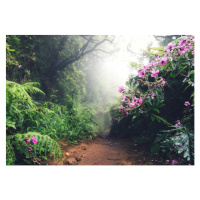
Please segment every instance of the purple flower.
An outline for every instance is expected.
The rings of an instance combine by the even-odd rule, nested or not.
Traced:
[[[39,142],[37,141],[35,136],[32,137],[32,142],[36,144]]]
[[[138,101],[141,105],[143,101],[141,97],[140,98]]]
[[[181,124],[179,120],[177,124],[174,125],[178,126],[181,126]]]
[[[152,92],[151,95],[151,99],[154,99],[155,93]]]
[[[127,97],[126,96],[125,94],[122,98],[122,102],[125,102]]]
[[[29,137],[27,140],[26,138],[26,145],[27,143],[27,146],[30,141]]]
[[[144,77],[145,73],[146,74],[145,70],[141,70],[143,71],[140,71],[139,77]]]
[[[121,93],[123,90],[123,86],[119,86],[118,92]]]
[[[23,65],[18,65],[18,68],[21,68],[22,66]]]
[[[166,51],[170,52],[172,49],[176,44],[174,43],[169,43],[168,46],[165,47],[165,51]]]
[[[126,114],[127,116],[128,114],[128,109],[126,109],[128,108],[124,109],[124,111]]]
[[[155,58],[156,61],[159,61],[160,57],[159,59],[159,55],[158,54]]]
[[[143,65],[143,68],[144,70],[149,69],[148,66]]]
[[[180,147],[183,145],[181,142]]]
[[[180,46],[179,53],[181,55],[187,51],[189,49],[183,46],[181,48]]]
[[[183,46],[185,44],[184,41],[185,41],[183,37],[182,36],[180,43],[179,41],[179,46]]]
[[[168,57],[164,56],[160,59],[159,64],[162,65],[166,65],[167,63],[167,58]]]
[[[119,112],[124,108],[122,104],[121,106],[118,107],[119,111]]]
[[[177,165],[179,163],[175,160],[172,160],[172,165]]]
[[[185,101],[184,105],[187,106],[189,106],[191,104],[187,101]]]
[[[28,151],[32,151],[33,150],[30,146],[28,150]]]
[[[156,70],[152,70],[152,72],[151,77],[155,77],[158,76],[159,70],[154,71]]]
[[[131,99],[133,100],[132,101],[135,103],[136,103],[140,100],[136,97],[135,97]]]
[[[130,107],[134,107],[135,106],[135,102],[133,100],[132,103],[129,104]]]
[[[166,164],[169,164],[169,160],[166,160]]]

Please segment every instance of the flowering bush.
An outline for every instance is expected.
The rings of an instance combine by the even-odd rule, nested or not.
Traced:
[[[162,121],[173,129],[177,133],[171,133],[174,132],[170,130],[170,134],[164,137],[162,136],[158,140],[163,151],[166,151],[166,145],[162,145],[172,142],[173,149],[168,147],[169,152],[174,151],[180,154],[184,152],[183,157],[189,161],[193,162],[192,147],[193,144],[189,142],[193,140],[192,131],[193,133],[194,129],[191,124],[193,119],[193,110],[192,106],[194,106],[194,95],[193,91],[191,97],[193,102],[190,106],[190,102],[186,98],[184,105],[188,107],[188,109],[184,110],[184,114],[182,118],[183,124],[178,118],[175,126],[168,122],[162,117],[155,114],[155,112],[160,113],[159,109],[166,104],[163,103],[164,99],[164,95],[162,100],[161,96],[165,93],[164,86],[170,86],[170,82],[166,81],[161,75],[165,74],[169,75],[174,78],[178,77],[177,80],[182,80],[183,84],[187,84],[185,90],[189,87],[194,85],[194,36],[190,36],[186,37],[182,37],[174,42],[171,42],[164,48],[165,50],[162,55],[156,55],[154,60],[148,65],[143,65],[142,68],[138,69],[138,77],[136,81],[140,84],[139,89],[126,89],[122,86],[120,86],[118,91],[124,95],[122,101],[122,105],[119,106],[119,112],[122,113],[119,119],[126,117],[124,116],[132,115],[136,113],[136,111],[150,117],[152,121],[157,120],[158,122]],[[187,134],[186,135],[179,145],[175,145],[176,141],[173,137],[178,134],[179,136]],[[179,77],[183,77],[182,79]],[[154,113],[152,111],[153,109]]]

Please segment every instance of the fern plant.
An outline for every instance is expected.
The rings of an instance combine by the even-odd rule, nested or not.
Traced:
[[[34,132],[27,132],[29,133],[21,134],[17,134],[15,135],[15,139],[13,142],[15,149],[18,155],[24,163],[33,164],[39,164],[48,158],[48,154],[50,157],[50,159],[54,159],[58,161],[60,163],[62,163],[63,153],[61,149],[59,144],[54,140],[52,139],[47,135],[41,135],[40,133]],[[38,142],[39,143],[35,144],[31,142],[27,142],[27,139],[31,140],[34,136],[37,140]]]
[[[13,146],[12,145],[10,140],[6,139],[6,164],[9,165],[14,165],[16,160],[16,158]]]
[[[182,126],[171,126],[172,129],[170,130],[165,130],[161,131],[162,133],[156,138],[155,143],[159,143],[160,141],[160,148],[163,152],[167,152],[169,154],[172,152],[180,154],[180,156],[187,160],[189,162],[193,164],[194,162],[194,133],[188,130],[185,126],[181,125]]]
[[[34,102],[30,95],[36,94],[40,94],[44,95],[44,91],[43,93],[39,88],[38,89],[39,83],[31,82],[22,84],[14,83],[16,82],[6,80],[6,117],[8,126],[14,127],[14,123],[16,127],[23,127],[25,119],[26,119],[27,115],[32,115],[30,114],[36,112],[37,108],[36,102]]]

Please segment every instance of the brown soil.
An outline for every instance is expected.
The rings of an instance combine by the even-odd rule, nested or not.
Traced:
[[[150,152],[147,152],[149,148],[137,144],[133,144],[129,139],[110,139],[101,137],[97,137],[91,142],[83,142],[77,145],[68,145],[64,142],[60,143],[64,153],[63,165],[154,165],[151,161]],[[51,165],[55,165],[58,164],[54,161],[49,161],[48,164]]]

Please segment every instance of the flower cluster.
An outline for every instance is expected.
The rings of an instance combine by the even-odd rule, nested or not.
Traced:
[[[120,113],[123,109],[127,116],[129,110],[134,109],[140,106],[145,100],[149,95],[151,99],[154,99],[155,93],[153,92],[154,88],[158,87],[162,87],[163,88],[167,82],[164,78],[160,77],[159,76],[160,71],[164,69],[161,67],[165,65],[169,62],[171,62],[172,68],[171,72],[172,71],[176,69],[176,64],[175,67],[172,61],[173,61],[177,62],[180,58],[181,56],[185,56],[190,64],[194,64],[194,59],[189,59],[188,57],[188,53],[191,52],[194,54],[194,36],[190,36],[186,38],[182,37],[180,42],[176,44],[171,42],[165,47],[165,54],[161,56],[157,55],[154,60],[153,60],[147,65],[143,65],[142,68],[138,69],[138,74],[141,79],[137,80],[138,81],[139,81],[148,87],[148,91],[149,91],[146,95],[144,94],[133,97],[126,95],[123,96],[122,100],[123,104],[122,105],[118,107]],[[121,93],[125,93],[125,88],[124,90],[123,86],[119,86],[118,92]],[[150,76],[155,79],[153,82],[150,82],[148,78]],[[185,105],[185,106],[189,106],[191,104],[187,101],[186,100]],[[179,121],[176,125],[177,126],[181,126],[180,122]],[[134,91],[133,94],[134,96]]]
[[[33,149],[30,142],[32,141],[33,144],[37,144],[38,143],[38,139],[37,141],[35,136],[34,135],[31,139],[31,140],[28,138],[24,139],[26,143],[26,145],[30,145],[28,147],[28,151],[30,154],[27,156],[26,157],[27,159],[30,158],[31,153],[32,155],[34,162],[38,163],[37,164],[41,165],[41,163],[42,161],[36,157],[35,158],[33,151],[32,153]]]
[[[142,104],[143,100],[140,96],[140,98],[137,98],[136,96],[131,99],[132,98],[127,98],[127,95],[126,95],[122,97],[122,103],[123,101],[125,105],[126,102],[126,106],[125,107],[122,105],[118,107],[120,113],[122,110],[124,111],[127,116],[128,114],[128,110],[129,112],[130,108],[138,107]],[[120,86],[119,89],[120,91]]]
[[[35,136],[33,136],[32,139],[32,143],[38,144],[36,143],[38,143],[38,139],[37,141]],[[30,141],[30,139],[28,138],[25,139],[26,141],[27,146]]]

